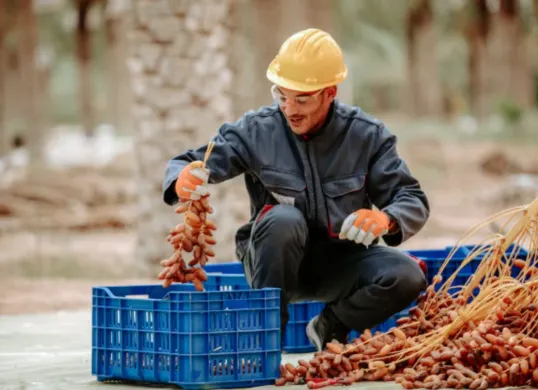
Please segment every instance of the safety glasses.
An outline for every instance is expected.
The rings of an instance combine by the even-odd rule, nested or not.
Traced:
[[[317,99],[317,98],[323,91],[323,89],[319,90],[313,94],[309,95],[301,95],[291,98],[288,97],[281,93],[276,85],[271,86],[271,93],[274,101],[280,105],[286,105],[289,101],[293,101],[297,105],[307,105]]]

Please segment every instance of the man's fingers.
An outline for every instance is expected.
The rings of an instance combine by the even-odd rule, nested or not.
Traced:
[[[195,168],[190,171],[191,175],[195,177],[201,181],[200,183],[196,183],[197,185],[201,185],[203,181],[203,183],[207,182],[209,176],[209,172],[207,169],[201,168]]]
[[[196,194],[193,194],[190,190],[182,188],[178,188],[177,190],[177,194],[180,199],[182,199],[182,201],[197,200],[201,197],[200,196]]]
[[[196,188],[191,192],[194,194],[200,196],[198,197],[204,196],[208,194],[208,190],[206,186],[196,186]]]
[[[188,180],[185,180],[182,184],[182,189],[186,191],[196,191],[196,190],[199,185]]]
[[[347,233],[348,231],[352,226],[355,219],[355,215],[354,214],[350,214],[343,222],[339,237],[342,239],[347,237]]]
[[[339,235],[340,239],[346,239],[369,246],[377,238],[387,233],[387,229],[384,222],[379,216],[370,210],[362,209],[348,216],[343,222],[341,231]]]
[[[362,243],[366,246],[370,246],[376,237],[371,233],[365,233],[364,240],[363,238]]]
[[[363,243],[364,239],[366,235],[366,234],[362,229],[358,229],[358,232],[354,240],[357,244],[362,243]]]
[[[375,236],[378,237],[383,235],[387,233],[389,231],[382,226],[378,226],[376,225],[371,229],[371,233]]]
[[[346,238],[349,240],[354,241],[356,240],[358,235],[360,234],[361,230],[352,225],[351,227],[346,234]]]
[[[369,233],[373,231],[371,230],[376,227],[376,222],[375,220],[371,218],[367,218],[361,228],[365,233]]]
[[[356,216],[356,218],[354,222],[354,226],[358,228],[361,228],[364,223],[368,218],[369,214],[366,211],[368,210],[359,210],[358,212],[354,213]]]

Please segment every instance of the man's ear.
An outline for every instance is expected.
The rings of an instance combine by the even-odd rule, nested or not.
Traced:
[[[326,87],[327,98],[332,102],[335,98],[337,94],[337,86],[332,86],[327,88]]]

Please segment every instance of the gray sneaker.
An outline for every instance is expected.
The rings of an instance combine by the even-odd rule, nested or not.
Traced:
[[[327,343],[335,340],[343,344],[347,344],[350,330],[337,319],[329,308],[326,307],[320,314],[312,319],[308,324],[306,330],[307,336],[312,344],[316,346],[317,350],[321,351],[325,349]]]

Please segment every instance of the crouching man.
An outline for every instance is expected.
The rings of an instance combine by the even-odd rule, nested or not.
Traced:
[[[325,309],[307,325],[307,335],[320,351],[332,339],[345,342],[350,330],[362,331],[378,324],[410,305],[426,287],[425,275],[415,261],[395,248],[421,230],[429,216],[429,202],[419,183],[397,152],[396,138],[383,124],[360,109],[336,100],[337,86],[348,74],[340,47],[330,35],[317,29],[306,29],[288,38],[268,68],[267,76],[273,84],[271,92],[275,104],[246,113],[237,122],[222,124],[213,140],[215,145],[207,163],[207,170],[192,167],[191,162],[203,160],[207,145],[181,153],[169,161],[163,182],[164,200],[170,206],[182,200],[196,199],[208,194],[207,183],[217,184],[242,174],[250,197],[252,214],[249,222],[238,229],[236,237],[236,255],[243,264],[247,279],[252,288],[277,287],[282,291],[282,330],[288,322],[287,303],[304,300],[319,300],[327,303]],[[387,246],[378,244],[382,238]]]

